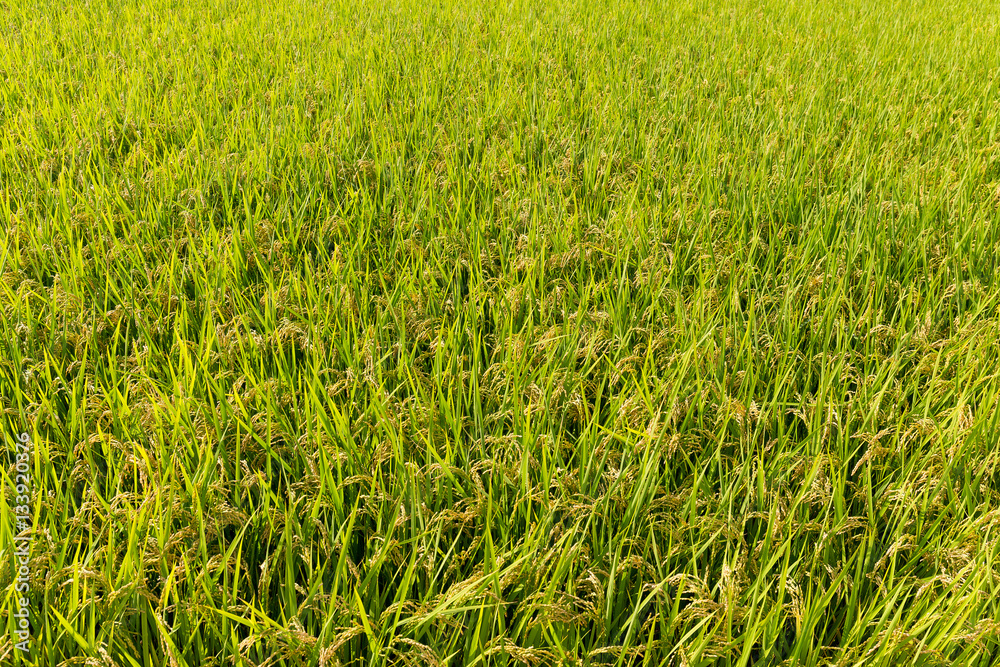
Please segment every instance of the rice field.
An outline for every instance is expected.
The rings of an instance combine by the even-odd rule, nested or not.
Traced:
[[[868,666],[1000,666],[1000,6],[963,0],[648,0],[514,0],[483,5],[463,0],[150,0],[0,0],[0,376],[5,451],[0,512],[0,664],[121,667],[405,665]]]

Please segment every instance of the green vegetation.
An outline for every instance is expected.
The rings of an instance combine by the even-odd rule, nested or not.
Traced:
[[[776,665],[1000,665],[1000,10],[991,3],[914,0],[516,1],[478,9],[473,2],[154,1],[0,1],[0,380],[6,447],[0,519],[0,662],[16,665],[16,434],[31,435],[31,652],[25,662],[40,665]]]

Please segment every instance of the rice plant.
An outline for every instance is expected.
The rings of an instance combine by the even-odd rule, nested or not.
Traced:
[[[1000,665],[1000,7],[958,0],[649,0],[514,0],[504,3],[329,0],[0,1],[0,395],[5,433],[0,524],[0,664],[145,667],[341,665],[723,665]]]

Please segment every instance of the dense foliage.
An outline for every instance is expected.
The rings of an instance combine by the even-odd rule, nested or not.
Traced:
[[[31,660],[40,665],[599,665],[1000,665],[1000,265],[1000,11],[990,3],[914,0],[716,0],[440,2],[137,0],[0,0],[0,389],[9,453],[0,510],[1,661],[14,664],[14,441],[23,430],[32,436]]]

